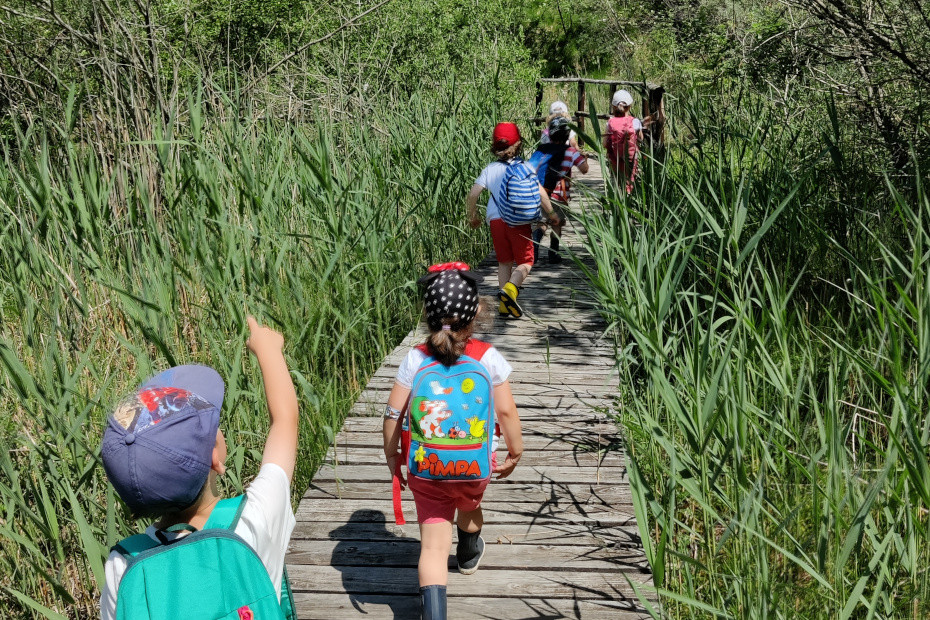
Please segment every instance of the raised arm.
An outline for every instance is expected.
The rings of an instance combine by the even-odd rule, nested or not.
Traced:
[[[298,403],[295,389],[283,353],[284,340],[282,335],[270,328],[260,325],[254,317],[248,316],[250,335],[246,345],[255,356],[261,369],[271,424],[263,453],[262,464],[273,463],[281,467],[290,480],[293,475],[296,463],[298,432]]]
[[[508,454],[503,464],[498,464],[493,473],[498,473],[498,479],[505,478],[510,475],[520,460],[523,450],[523,445],[521,425],[517,409],[508,380],[501,384],[494,387],[495,412],[508,449]]]

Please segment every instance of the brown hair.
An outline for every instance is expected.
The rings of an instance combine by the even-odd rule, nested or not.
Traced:
[[[446,367],[453,365],[464,352],[467,344],[472,336],[476,323],[480,325],[483,329],[487,329],[494,322],[491,313],[487,311],[488,305],[485,299],[479,299],[479,312],[474,320],[464,325],[460,325],[454,317],[447,317],[442,319],[442,326],[448,325],[450,329],[440,329],[430,333],[425,343],[429,354]]]
[[[492,146],[491,152],[500,160],[505,161],[511,159],[519,153],[522,145],[522,141],[519,141],[501,150],[495,150]]]

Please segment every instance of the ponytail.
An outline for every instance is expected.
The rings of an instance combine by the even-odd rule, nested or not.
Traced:
[[[445,366],[452,366],[464,352],[467,343],[473,334],[473,320],[466,325],[453,325],[454,318],[445,318],[442,329],[432,332],[429,336],[426,343],[429,354]]]

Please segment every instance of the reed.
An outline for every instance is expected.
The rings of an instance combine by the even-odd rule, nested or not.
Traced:
[[[235,494],[257,469],[268,421],[259,373],[245,351],[246,312],[282,331],[301,406],[299,463],[293,487],[298,499],[367,377],[418,319],[413,281],[430,262],[479,259],[487,253],[486,240],[463,226],[463,199],[485,159],[491,104],[480,96],[462,96],[459,87],[444,92],[416,94],[361,121],[330,123],[325,110],[316,124],[291,125],[271,119],[256,119],[227,100],[207,102],[193,89],[166,118],[152,119],[153,140],[128,142],[102,153],[94,138],[75,129],[80,111],[72,96],[63,119],[19,131],[0,168],[0,383],[0,605],[14,616],[87,617],[94,615],[107,547],[141,525],[133,523],[107,485],[98,457],[103,421],[114,401],[149,375],[171,364],[197,362],[215,366],[228,384],[221,422],[229,447],[226,491]]]
[[[631,198],[613,191],[602,207],[580,214],[598,270],[589,272],[601,309],[617,336],[621,403],[618,416],[628,443],[628,463],[636,516],[664,611],[653,611],[659,617],[786,618],[925,618],[930,612],[928,509],[930,505],[930,288],[930,197],[917,174],[906,189],[888,181],[877,204],[846,195],[849,235],[838,236],[823,211],[835,202],[842,179],[830,175],[829,149],[815,148],[819,133],[806,142],[797,129],[781,125],[771,108],[745,100],[728,121],[702,97],[677,102],[677,143],[664,161],[647,160],[645,180]]]

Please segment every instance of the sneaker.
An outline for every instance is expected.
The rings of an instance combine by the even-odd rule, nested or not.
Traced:
[[[498,294],[498,298],[503,306],[507,309],[510,315],[516,318],[520,318],[523,314],[523,310],[517,302],[518,291],[516,287],[512,282],[507,282]]]
[[[549,264],[559,264],[563,261],[561,255],[558,251],[554,251],[550,249],[547,255],[547,259]]]
[[[485,550],[485,543],[482,537],[478,536],[478,552],[476,556],[464,562],[458,560],[458,570],[461,574],[468,575],[475,573],[478,569]]]

